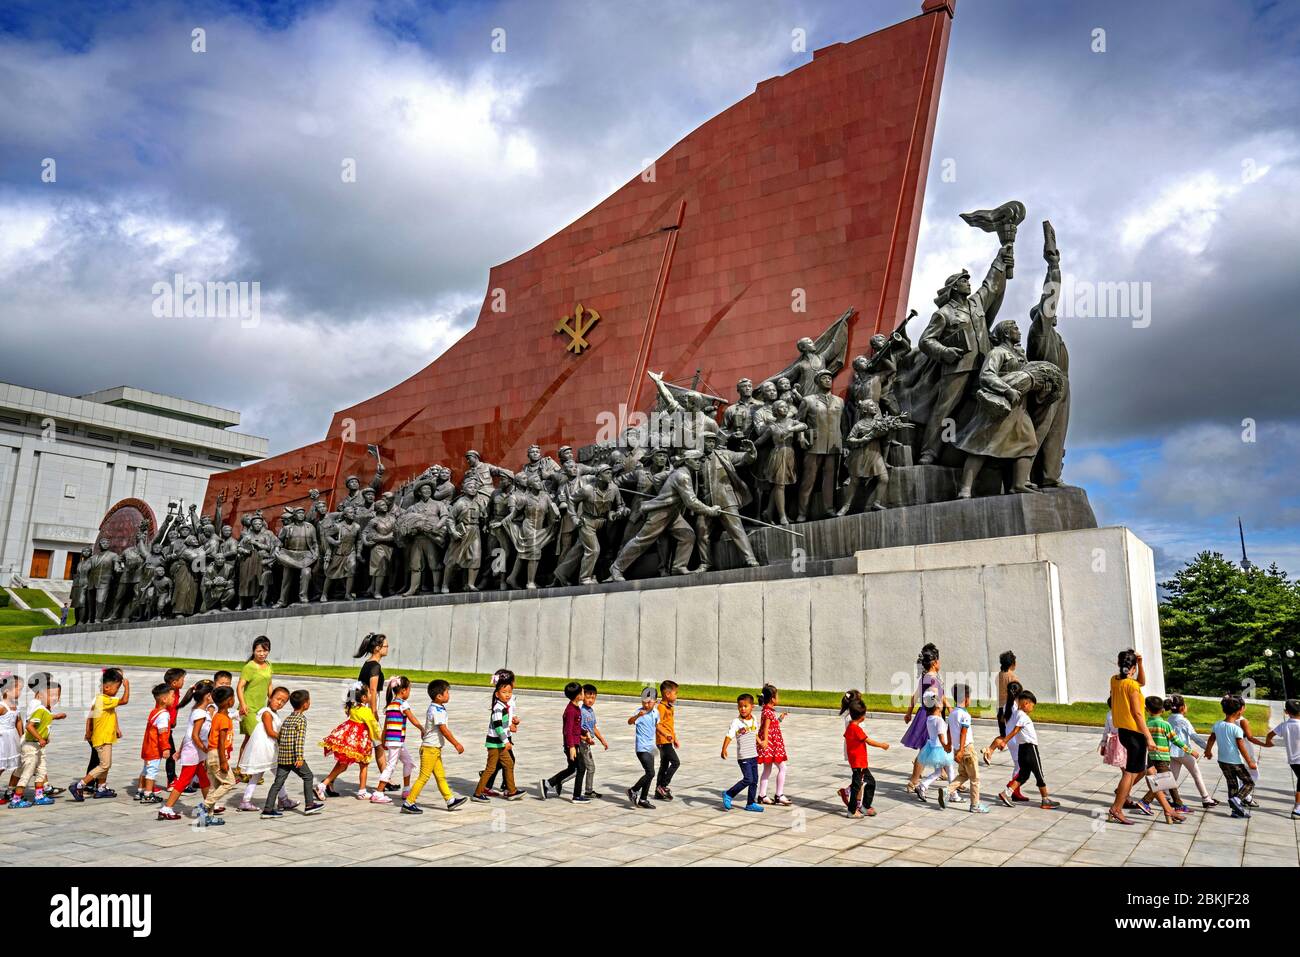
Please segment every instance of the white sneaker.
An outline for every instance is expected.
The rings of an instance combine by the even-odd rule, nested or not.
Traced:
[[[392,800],[387,795],[382,792],[376,791],[369,798],[370,803],[379,804],[391,804]]]
[[[370,798],[371,792],[365,789],[362,789],[357,792],[355,796],[357,800],[366,800]]]
[[[322,801],[326,800],[325,788],[321,782],[318,781],[314,783],[313,790],[318,800]]]

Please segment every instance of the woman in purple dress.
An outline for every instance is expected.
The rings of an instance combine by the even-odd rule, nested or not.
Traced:
[[[927,643],[922,649],[917,661],[920,675],[917,686],[910,699],[905,718],[909,725],[901,740],[904,746],[917,751],[927,742],[926,722],[927,712],[925,707],[917,708],[918,702],[924,702],[928,692],[939,701],[942,714],[947,715],[947,703],[939,673],[940,661],[938,649],[933,643]],[[909,789],[914,790],[919,782],[921,771],[920,765],[914,760]]]

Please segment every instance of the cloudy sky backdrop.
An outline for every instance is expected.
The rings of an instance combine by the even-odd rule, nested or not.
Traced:
[[[241,410],[244,430],[269,436],[276,452],[321,438],[332,414],[422,368],[467,329],[481,304],[488,268],[530,247],[591,207],[693,128],[752,91],[758,81],[805,63],[815,48],[868,33],[919,12],[920,0],[875,0],[871,3],[660,0],[652,4],[517,1],[472,3],[134,4],[7,4],[0,11],[0,380],[74,394],[125,383]],[[1141,314],[1062,319],[1071,350],[1074,400],[1066,478],[1088,488],[1102,524],[1128,524],[1156,549],[1161,576],[1206,546],[1236,555],[1236,516],[1245,520],[1253,559],[1300,571],[1300,308],[1300,7],[1280,1],[1048,4],[1033,0],[960,0],[946,72],[911,302],[924,316],[938,282],[960,265],[983,270],[991,242],[956,219],[957,212],[1019,197],[1030,210],[1004,315],[1024,318],[1041,281],[1037,222],[1054,221],[1066,273],[1080,283],[1138,283]],[[179,273],[195,278],[260,281],[261,324],[242,330],[236,320],[154,319],[152,285]],[[342,158],[356,159],[357,182],[341,182]],[[191,52],[193,28],[206,30],[207,53]],[[57,182],[40,181],[44,158],[56,159]],[[792,30],[806,30],[808,53],[792,51]],[[491,52],[493,29],[505,29],[506,52]]]

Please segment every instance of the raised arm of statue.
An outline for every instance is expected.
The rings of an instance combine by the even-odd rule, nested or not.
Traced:
[[[983,308],[987,324],[991,328],[1004,298],[1006,287],[1006,275],[1008,268],[1013,261],[1013,245],[1008,243],[1001,247],[992,262],[982,284],[975,294]]]
[[[1057,302],[1061,287],[1060,254],[1056,244],[1054,230],[1049,221],[1043,220],[1044,238],[1043,255],[1047,265],[1043,288],[1034,322],[1037,326],[1041,321],[1054,325],[1057,315]]]
[[[663,374],[650,371],[646,374],[654,381],[658,393],[665,407],[673,412],[677,412],[681,410],[682,406],[665,384],[663,380]]]

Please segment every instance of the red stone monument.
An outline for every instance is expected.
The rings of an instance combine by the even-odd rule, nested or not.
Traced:
[[[232,518],[259,507],[276,520],[284,504],[305,502],[310,487],[334,495],[351,472],[373,475],[374,457],[366,446],[379,446],[391,485],[438,461],[459,472],[466,449],[478,449],[486,462],[518,468],[533,441],[547,449],[591,444],[603,425],[647,407],[654,397],[645,372],[662,370],[670,381],[699,377],[710,389],[728,397],[737,378],[773,375],[793,359],[796,338],[818,335],[849,307],[857,310],[850,329],[849,357],[863,350],[871,333],[895,329],[905,310],[955,0],[925,0],[922,14],[866,36],[815,51],[811,63],[760,83],[752,94],[702,125],[595,208],[535,247],[492,269],[476,325],[430,365],[379,395],[336,413],[323,441],[211,478],[203,510],[211,514],[218,494],[225,491],[225,513]]]

